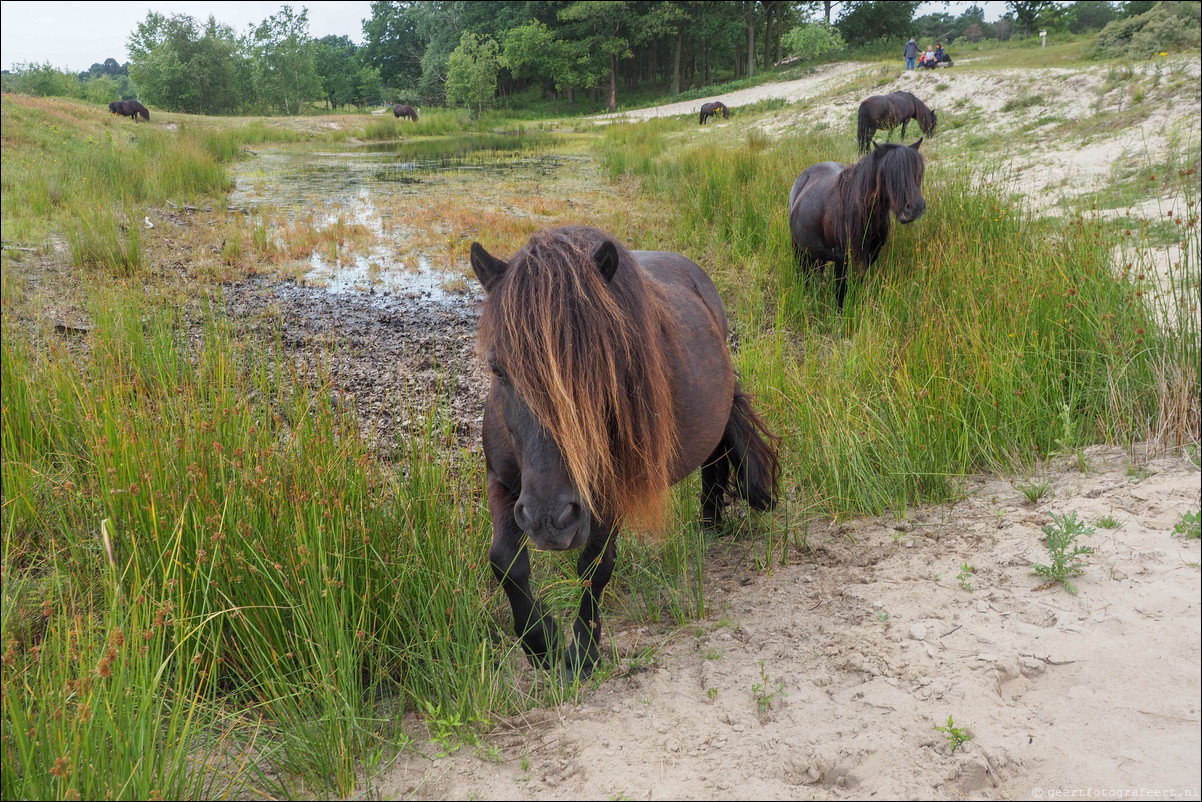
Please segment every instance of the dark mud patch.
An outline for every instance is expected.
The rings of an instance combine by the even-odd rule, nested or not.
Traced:
[[[488,381],[476,353],[476,334],[481,295],[458,293],[452,301],[435,303],[411,294],[331,291],[268,278],[255,277],[226,286],[226,311],[240,335],[264,344],[269,354],[284,361],[303,384],[327,392],[331,403],[338,411],[355,416],[360,429],[387,459],[410,438],[433,430],[447,434],[448,446],[477,447]]]

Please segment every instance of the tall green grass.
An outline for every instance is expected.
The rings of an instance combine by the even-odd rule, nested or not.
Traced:
[[[1199,352],[1196,316],[1177,328],[1161,326],[1142,298],[1147,292],[1113,265],[1110,226],[1081,217],[1070,223],[1040,221],[1002,196],[988,175],[942,170],[938,157],[930,162],[924,188],[929,210],[916,224],[894,227],[888,247],[866,276],[853,277],[844,313],[834,310],[828,281],[802,277],[795,266],[785,212],[789,188],[802,169],[821,160],[855,161],[850,138],[814,134],[771,142],[751,132],[741,143],[667,147],[670,124],[610,126],[600,149],[611,174],[638,176],[646,191],[679,209],[675,247],[702,260],[718,281],[739,332],[738,366],[785,440],[786,470],[811,507],[828,512],[881,512],[955,497],[959,478],[972,471],[1014,468],[1064,447],[1099,440],[1125,442],[1167,434],[1166,445],[1197,441],[1197,421],[1178,414],[1171,428],[1162,424],[1165,393],[1197,401]],[[1195,280],[1176,283],[1178,302],[1197,310],[1197,243],[1185,253]],[[1064,443],[1066,415],[1075,441]]]
[[[285,779],[275,792],[295,794],[306,788],[353,790],[364,765],[405,742],[398,723],[403,711],[419,708],[438,721],[471,723],[528,706],[504,674],[516,642],[499,634],[493,621],[494,587],[485,563],[489,524],[472,475],[452,475],[445,459],[451,429],[438,413],[412,413],[425,424],[402,445],[399,465],[380,464],[350,421],[337,416],[323,387],[305,387],[265,355],[239,347],[213,321],[195,352],[178,339],[179,320],[129,293],[93,298],[95,324],[85,356],[35,348],[5,322],[3,346],[5,594],[4,797],[15,798],[84,794],[191,796],[207,781],[205,742],[221,730],[218,711],[238,710],[243,725],[217,746],[232,761],[254,746]],[[91,714],[57,715],[68,688],[111,686],[100,664],[117,627],[125,640],[110,663],[132,660],[122,682],[137,693],[121,706],[94,702]],[[119,753],[97,773],[82,771],[113,733],[135,733],[145,744],[170,735],[172,749],[153,753],[157,768],[145,766],[139,750]],[[257,743],[241,742],[244,732],[258,730]],[[65,775],[46,775],[60,757]]]

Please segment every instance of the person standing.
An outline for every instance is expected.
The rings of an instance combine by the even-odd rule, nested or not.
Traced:
[[[906,70],[913,70],[915,67],[915,60],[919,51],[919,47],[914,37],[911,37],[905,46],[904,51],[904,55],[906,63]]]

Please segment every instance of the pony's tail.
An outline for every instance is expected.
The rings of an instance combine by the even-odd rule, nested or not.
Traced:
[[[739,497],[754,509],[764,511],[774,507],[778,498],[780,470],[778,455],[779,437],[772,433],[759,415],[752,409],[749,397],[736,385],[730,414],[722,438],[711,459],[703,469],[703,519],[708,523],[716,523],[720,518],[721,505],[726,498]]]
[[[869,148],[872,137],[876,130],[870,119],[870,113],[866,107],[861,105],[858,112],[857,139],[859,153],[865,153]]]

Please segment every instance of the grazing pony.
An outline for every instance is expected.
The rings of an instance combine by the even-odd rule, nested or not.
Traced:
[[[394,118],[406,117],[415,122],[418,120],[418,112],[416,108],[408,104],[397,104],[393,106]]]
[[[144,120],[149,121],[149,113],[146,107],[136,100],[126,100],[122,101],[114,101],[109,104],[109,109],[111,113],[119,114],[125,116],[132,117],[136,123],[140,114]]]
[[[511,604],[515,630],[532,664],[548,668],[559,660],[559,630],[531,591],[528,545],[545,550],[582,549],[576,566],[584,591],[565,658],[572,675],[587,676],[599,658],[601,596],[613,573],[618,530],[625,521],[645,530],[662,525],[671,486],[701,467],[702,519],[718,523],[725,500],[737,496],[761,511],[776,503],[779,469],[775,441],[736,382],[727,345],[727,317],[715,286],[698,265],[678,253],[629,251],[604,232],[584,225],[538,231],[509,262],[495,258],[474,242],[470,262],[486,293],[479,325],[479,349],[493,375],[483,417],[486,486],[494,533],[488,559]]]
[[[907,124],[912,118],[918,124],[924,136],[932,134],[937,122],[936,114],[912,93],[904,91],[899,91],[884,95],[874,95],[863,100],[859,107],[858,114],[857,139],[860,153],[866,152],[877,130],[884,129],[890,132],[898,125],[902,126],[900,137],[904,137]]]
[[[728,108],[721,102],[715,101],[703,104],[700,110],[700,124],[705,124],[709,117],[721,112],[724,119],[729,119],[730,113]]]
[[[794,182],[789,196],[788,217],[796,257],[800,267],[808,272],[816,271],[829,261],[835,263],[838,307],[843,306],[849,262],[866,269],[876,260],[888,236],[891,210],[900,223],[910,223],[923,215],[926,205],[920,190],[926,167],[919,150],[922,139],[911,145],[873,143],[872,151],[853,166],[827,161],[806,168]]]

